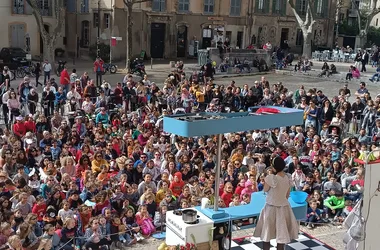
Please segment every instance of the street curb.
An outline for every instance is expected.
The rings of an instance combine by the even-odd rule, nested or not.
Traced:
[[[253,73],[237,74],[224,75],[220,76],[216,75],[214,77],[215,79],[220,78],[225,78],[240,77],[253,76],[262,75],[266,75],[270,73],[270,71],[268,72],[257,72]]]
[[[291,76],[299,76],[304,78],[317,79],[328,79],[328,80],[342,83],[359,82],[363,81],[363,78],[358,79],[354,79],[350,81],[343,79],[345,78],[336,79],[329,77],[331,78],[320,77],[309,74],[310,73],[304,74],[295,74],[295,73],[291,71],[281,70],[275,70],[275,72],[273,73],[277,74]],[[339,74],[341,74],[340,72]]]

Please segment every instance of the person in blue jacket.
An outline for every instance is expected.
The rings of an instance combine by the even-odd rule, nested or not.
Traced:
[[[100,112],[96,115],[96,124],[101,123],[104,125],[107,125],[109,121],[109,117],[104,107],[102,107]]]

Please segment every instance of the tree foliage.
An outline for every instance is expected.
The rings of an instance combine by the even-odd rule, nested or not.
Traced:
[[[351,0],[352,7],[358,11],[357,19],[358,23],[358,27],[360,28],[359,36],[362,37],[366,37],[368,30],[373,19],[376,14],[380,13],[380,9],[378,6],[378,0],[370,0],[364,1],[363,5],[358,5],[356,1],[355,0]]]
[[[380,44],[380,28],[370,27],[369,27],[367,35],[367,47],[369,47],[373,44]]]

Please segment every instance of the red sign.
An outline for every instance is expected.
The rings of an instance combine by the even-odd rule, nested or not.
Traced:
[[[117,41],[116,38],[112,37],[111,40],[111,46],[115,47],[117,45]]]

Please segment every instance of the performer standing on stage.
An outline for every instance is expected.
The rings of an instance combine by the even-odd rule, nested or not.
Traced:
[[[276,239],[277,245],[277,249],[281,250],[285,250],[285,245],[293,240],[298,238],[299,226],[290,205],[288,201],[291,185],[289,178],[283,170],[285,167],[285,163],[283,159],[277,156],[272,161],[273,170],[275,174],[268,175],[265,179],[264,192],[267,192],[266,203],[260,215],[254,234],[255,237],[260,237],[264,242],[263,250],[269,250],[271,246],[269,240]]]

